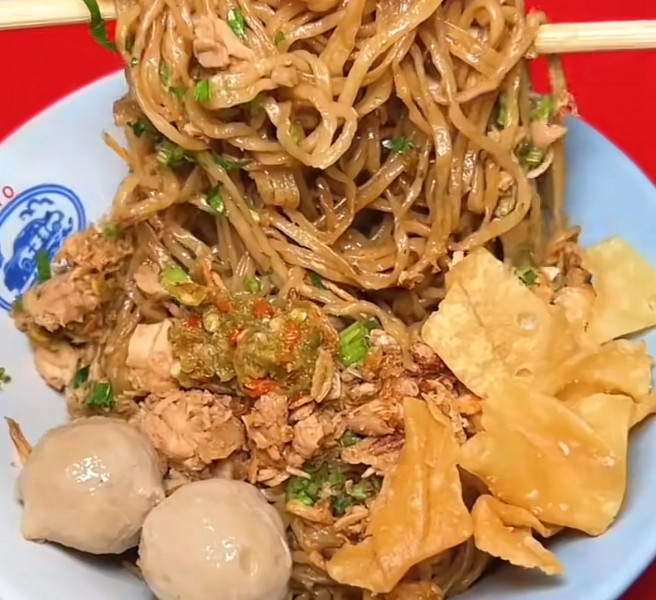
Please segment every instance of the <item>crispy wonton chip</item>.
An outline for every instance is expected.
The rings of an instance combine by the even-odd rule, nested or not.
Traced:
[[[472,535],[471,518],[463,501],[460,479],[456,465],[458,446],[451,427],[446,420],[437,420],[432,416],[425,403],[408,397],[404,402],[406,440],[397,464],[386,478],[379,499],[372,509],[369,531],[371,535],[358,545],[347,544],[337,551],[328,564],[328,573],[338,582],[367,589],[375,593],[389,593],[412,566],[459,544]]]
[[[473,252],[455,266],[449,277],[449,290],[438,311],[429,318],[422,329],[422,337],[436,352],[461,381],[476,394],[484,396],[494,384],[516,375],[531,384],[551,373],[562,363],[578,351],[578,341],[561,307],[549,305],[523,285],[514,273],[484,249]]]
[[[603,533],[612,523],[622,504],[626,488],[626,463],[628,430],[635,414],[632,398],[621,395],[596,394],[579,400],[571,407],[555,398],[534,391],[519,382],[509,380],[492,389],[483,409],[483,431],[466,442],[460,449],[460,465],[487,483],[493,495],[503,501],[526,509],[544,522],[574,528],[596,536]]]
[[[613,238],[599,244],[587,252],[585,265],[593,277],[593,286],[597,294],[588,331],[596,342],[601,343],[655,326],[656,322],[656,271],[643,256],[621,239]]]
[[[549,532],[534,515],[523,508],[506,504],[491,496],[485,495],[478,498],[472,510],[475,544],[480,550],[517,566],[530,569],[538,568],[548,575],[562,574],[564,569],[556,557],[532,536],[532,529],[545,537]]]

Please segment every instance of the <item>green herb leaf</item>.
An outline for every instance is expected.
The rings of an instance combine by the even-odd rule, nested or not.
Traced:
[[[363,439],[361,436],[349,430],[347,430],[339,440],[339,445],[342,447],[348,447],[352,446],[356,444]]]
[[[286,39],[285,35],[282,31],[278,31],[274,39],[275,44],[279,44],[285,41]]]
[[[244,280],[244,285],[245,289],[248,293],[255,294],[259,293],[262,288],[260,280],[256,277],[251,276],[247,276]]]
[[[136,137],[140,138],[147,130],[146,124],[143,121],[139,120],[129,124],[132,130]]]
[[[105,237],[109,239],[116,240],[122,238],[124,234],[123,230],[115,224],[111,223],[106,225],[103,231]]]
[[[86,404],[88,407],[105,411],[109,411],[114,408],[115,402],[113,395],[113,390],[111,384],[107,383],[96,383],[87,397]]]
[[[354,503],[352,499],[347,496],[333,496],[330,498],[330,502],[333,513],[337,516],[343,516],[347,511]]]
[[[286,496],[288,501],[296,501],[308,506],[312,506],[317,502],[321,488],[321,483],[313,478],[309,479],[298,477],[292,477],[289,481],[286,488]]]
[[[214,161],[226,171],[228,172],[240,169],[247,165],[250,161],[246,159],[244,160],[233,159],[233,158],[221,155],[213,151],[211,154]]]
[[[365,322],[357,321],[345,329],[340,333],[339,346],[339,353],[340,359],[344,366],[349,367],[361,363],[366,357],[370,351],[369,334],[370,330]]]
[[[207,196],[207,203],[217,214],[222,215],[226,214],[226,209],[222,194],[222,184],[218,184],[211,189]]]
[[[291,127],[290,132],[293,142],[298,146],[305,136],[305,132],[301,126],[297,124],[293,124]]]
[[[498,112],[496,122],[501,129],[505,129],[509,124],[510,114],[507,98],[503,96],[499,98],[498,105]]]
[[[539,276],[537,272],[533,268],[529,267],[525,267],[517,271],[518,277],[523,284],[530,287],[539,281]]]
[[[327,289],[321,276],[314,272],[310,272],[310,279],[313,286],[318,289]]]
[[[204,79],[197,82],[195,86],[194,92],[194,96],[196,100],[200,103],[206,103],[210,101],[212,94],[212,89],[210,80]]]
[[[51,266],[51,262],[49,254],[46,250],[41,250],[37,253],[36,258],[37,276],[39,282],[44,282],[51,279],[52,275]]]
[[[170,81],[170,70],[167,64],[164,60],[160,60],[158,68],[158,73],[161,81],[164,86],[168,88]]]
[[[178,98],[178,100],[182,102],[184,99],[186,95],[187,89],[183,86],[172,86],[168,89]]]
[[[91,18],[90,30],[97,42],[110,51],[116,51],[116,44],[108,39],[106,23],[102,16],[99,6],[96,0],[83,0],[89,11]]]
[[[165,285],[180,285],[191,282],[191,278],[185,270],[178,266],[171,265],[165,268],[160,275],[161,282]]]
[[[157,153],[157,162],[164,167],[173,168],[179,167],[184,161],[192,163],[196,162],[195,156],[174,143],[167,140],[160,147]]]
[[[73,385],[74,389],[78,389],[88,381],[89,375],[89,367],[88,365],[79,369],[76,374],[73,381]]]
[[[387,149],[397,154],[401,155],[405,155],[416,147],[413,141],[406,137],[402,136],[383,141],[382,145]]]
[[[546,95],[538,96],[533,100],[529,115],[530,119],[536,121],[549,121],[556,109],[556,101],[552,96]]]
[[[7,373],[5,368],[4,367],[0,367],[0,390],[7,384],[11,382],[11,378]]]
[[[231,29],[236,36],[242,40],[246,39],[246,24],[244,16],[240,9],[231,9],[228,14],[228,24]]]
[[[543,162],[546,155],[546,151],[532,145],[529,140],[524,140],[517,148],[515,152],[520,162],[525,168],[530,170],[539,166]]]

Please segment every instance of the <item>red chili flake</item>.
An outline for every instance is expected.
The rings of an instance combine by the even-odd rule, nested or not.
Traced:
[[[261,319],[273,317],[274,313],[274,308],[265,300],[260,299],[256,301],[253,307],[253,312],[255,316]]]
[[[257,379],[259,380],[254,380],[244,385],[246,394],[252,398],[257,398],[273,390],[273,381],[266,379]]]
[[[190,329],[194,330],[198,330],[202,328],[202,320],[198,315],[192,314],[187,318],[186,322],[186,326]]]
[[[230,301],[226,300],[216,300],[215,305],[220,312],[230,313],[234,312],[234,307],[232,303]]]
[[[243,338],[246,333],[246,329],[235,329],[231,335],[230,340],[230,344],[233,346],[237,346],[239,343]]]

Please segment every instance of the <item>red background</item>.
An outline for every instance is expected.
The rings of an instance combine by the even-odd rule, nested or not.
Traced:
[[[0,140],[28,119],[61,97],[83,85],[120,68],[119,59],[94,43],[85,27],[72,26],[50,29],[0,33]],[[656,51],[652,52],[607,54],[564,57],[570,85],[582,116],[605,134],[626,152],[656,181],[656,86],[653,79],[656,74]],[[638,19],[656,19],[656,2],[649,0],[528,0],[531,5],[545,10],[552,22]],[[656,565],[654,565],[622,600],[651,600],[656,597]]]

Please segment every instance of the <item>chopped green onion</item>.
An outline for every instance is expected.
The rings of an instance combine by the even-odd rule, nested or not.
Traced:
[[[258,94],[250,103],[250,109],[251,113],[256,114],[263,112],[264,108],[265,96],[262,94]]]
[[[207,203],[217,214],[222,215],[226,214],[226,209],[222,194],[222,184],[218,184],[213,188],[211,189],[207,196]]]
[[[52,275],[51,266],[51,262],[49,254],[46,250],[40,250],[36,256],[36,260],[37,274],[39,282],[44,282],[51,279]]]
[[[106,225],[103,232],[105,237],[109,239],[115,240],[123,238],[123,230],[115,224],[111,223]]]
[[[86,405],[91,408],[107,411],[111,410],[115,406],[115,401],[113,395],[113,390],[111,384],[107,383],[96,383],[87,397],[86,401]]]
[[[176,144],[167,140],[160,147],[157,153],[157,160],[163,167],[174,168],[179,167],[184,161],[189,162],[195,162],[195,157]]]
[[[140,138],[147,130],[146,124],[143,121],[139,120],[129,124],[132,130],[136,137]]]
[[[231,29],[235,35],[239,38],[243,40],[246,38],[246,24],[244,16],[240,9],[231,9],[228,14],[228,24]]]
[[[366,357],[370,350],[369,335],[370,330],[365,323],[361,321],[357,321],[345,329],[340,333],[339,346],[339,353],[340,359],[344,366],[349,367],[361,363]]]
[[[255,294],[260,292],[262,288],[260,280],[256,277],[251,276],[247,276],[244,281],[244,285],[245,289],[248,293]]]
[[[247,160],[237,160],[212,152],[212,157],[215,163],[222,167],[227,172],[240,169],[247,165],[251,161]]]
[[[125,49],[128,53],[131,53],[133,49],[135,41],[135,34],[131,34],[126,38]]]
[[[517,148],[515,152],[521,164],[528,169],[537,167],[542,163],[546,155],[545,150],[533,146],[528,140],[524,140]]]
[[[537,272],[532,268],[526,267],[518,270],[518,277],[523,284],[530,287],[531,286],[538,282],[539,277]]]
[[[322,481],[318,480],[314,478],[308,479],[300,477],[292,477],[287,484],[286,495],[288,501],[296,501],[308,506],[313,506],[318,500],[322,485]]]
[[[354,503],[352,499],[347,496],[331,496],[330,501],[331,507],[335,515],[339,516],[343,516],[347,511]]]
[[[136,68],[139,64],[139,58],[135,57],[132,57],[130,61],[130,65],[132,68]]]
[[[191,282],[191,279],[185,270],[178,266],[168,266],[161,272],[160,279],[163,284],[170,285],[182,285]]]
[[[76,374],[73,381],[73,385],[74,389],[78,389],[88,381],[89,375],[89,367],[88,365],[79,369]]]
[[[310,279],[313,286],[318,289],[327,289],[322,278],[316,273],[314,272],[310,272]]]
[[[159,76],[162,83],[165,87],[168,87],[170,82],[170,70],[166,62],[161,59],[159,63],[158,70]]]
[[[547,95],[541,95],[533,100],[529,115],[530,119],[536,121],[548,121],[553,114],[556,108],[556,103],[554,97]]]
[[[178,98],[178,100],[182,102],[184,100],[186,93],[187,89],[183,86],[172,86],[168,89]]]
[[[286,39],[285,35],[282,31],[278,31],[274,39],[275,44],[277,45],[285,41]]]
[[[301,126],[297,124],[293,124],[291,127],[290,134],[294,143],[298,146],[302,140],[303,140],[305,136],[305,132]]]
[[[382,145],[387,149],[397,154],[401,155],[405,155],[416,147],[413,141],[406,137],[402,136],[383,141]]]
[[[11,378],[7,373],[5,368],[4,367],[0,367],[0,390],[2,389],[4,385],[9,383],[11,382]]]
[[[510,113],[508,104],[508,100],[504,97],[500,97],[498,104],[498,112],[496,122],[500,128],[504,129],[508,126],[510,118]]]
[[[348,447],[352,446],[356,444],[364,438],[355,433],[349,430],[347,430],[339,440],[339,445],[342,447]]]
[[[116,51],[116,44],[108,39],[106,23],[102,16],[99,6],[96,0],[83,0],[89,11],[91,19],[90,29],[93,36],[99,44],[111,51]]]
[[[204,79],[197,82],[195,86],[194,92],[194,96],[196,100],[200,103],[206,103],[210,101],[212,93],[212,89],[210,80]]]

